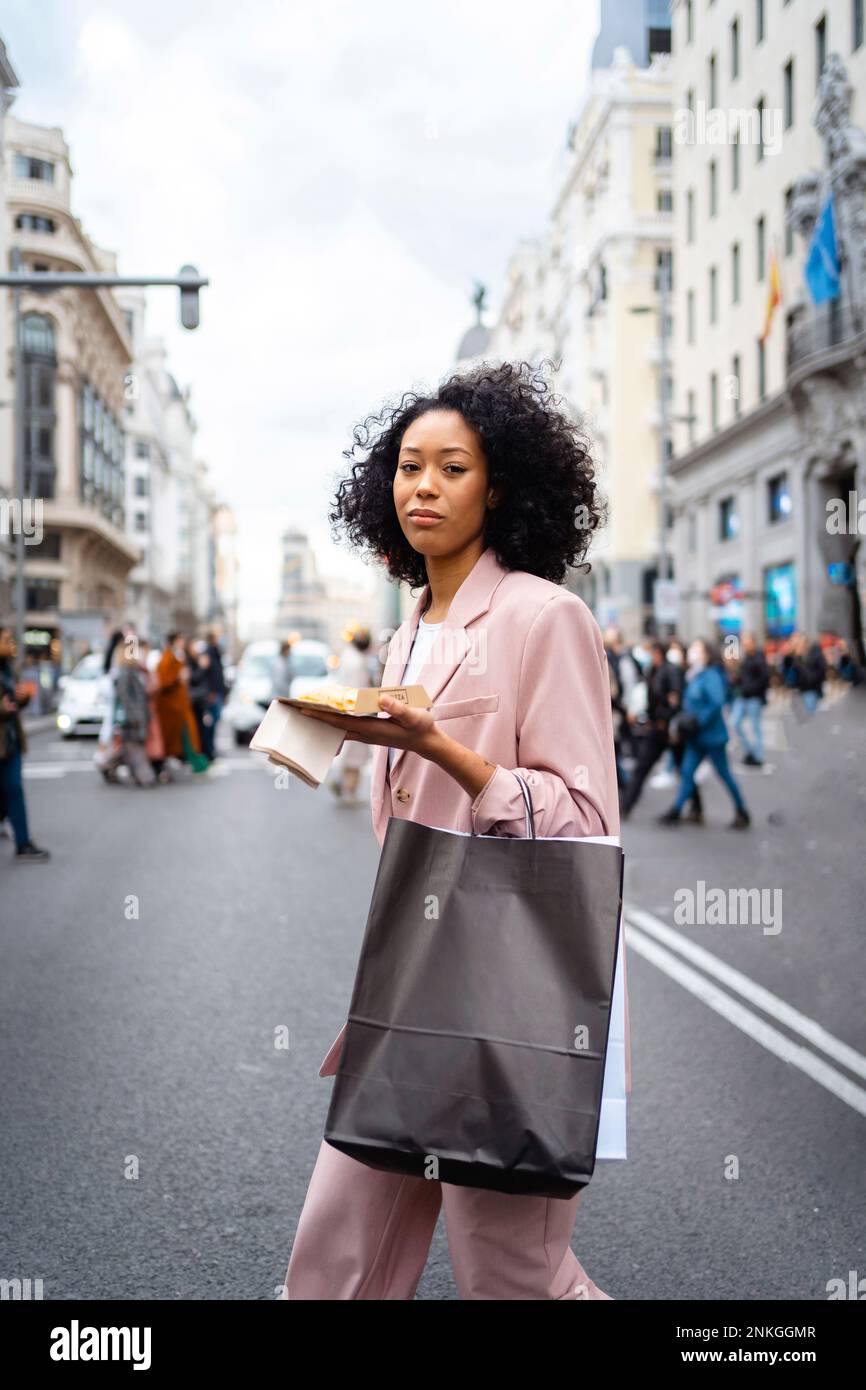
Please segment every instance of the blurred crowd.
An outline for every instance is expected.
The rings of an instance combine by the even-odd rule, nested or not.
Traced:
[[[677,787],[674,803],[657,819],[664,825],[676,825],[685,820],[703,823],[703,805],[695,776],[703,761],[708,761],[730,796],[735,813],[730,828],[746,829],[751,821],[742,791],[730,767],[727,750],[730,739],[728,719],[737,738],[745,766],[762,767],[764,760],[764,712],[771,692],[780,700],[795,700],[808,716],[820,709],[828,680],[858,686],[866,677],[846,642],[841,639],[826,647],[798,632],[771,652],[764,650],[753,634],[726,638],[723,654],[714,643],[698,638],[686,646],[676,637],[626,645],[616,627],[605,631],[614,726],[621,818],[628,819],[651,772],[664,757],[670,782]]]
[[[227,693],[221,650],[215,634],[211,633],[204,639],[191,639],[178,632],[168,634],[162,651],[155,650],[130,628],[114,631],[105,652],[102,681],[106,709],[95,760],[105,782],[116,782],[118,769],[125,764],[135,785],[145,787],[172,780],[174,763],[187,764],[195,774],[204,772],[217,757],[216,733]]]

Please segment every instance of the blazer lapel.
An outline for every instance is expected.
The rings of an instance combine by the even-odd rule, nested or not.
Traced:
[[[454,595],[442,627],[436,635],[428,661],[422,667],[413,682],[424,686],[434,705],[444,689],[468,656],[478,644],[467,630],[472,623],[488,611],[494,591],[508,571],[498,560],[492,547],[487,546]],[[400,684],[420,617],[428,598],[429,584],[424,587],[412,614],[403,625],[407,632],[399,642],[402,628],[395,633],[382,680],[382,686]],[[388,779],[386,747],[378,746],[376,750],[382,754],[379,767],[371,768],[371,776]],[[396,750],[390,774],[393,779],[397,777],[407,750]]]

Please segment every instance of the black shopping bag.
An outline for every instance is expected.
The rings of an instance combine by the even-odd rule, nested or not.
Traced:
[[[530,789],[517,773],[527,809],[527,838],[467,835],[391,817],[385,834],[324,1135],[326,1142],[371,1167],[508,1193],[570,1198],[590,1181],[594,1169],[621,909],[623,856],[620,846],[535,836]]]

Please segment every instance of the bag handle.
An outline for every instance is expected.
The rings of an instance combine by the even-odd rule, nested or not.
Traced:
[[[534,812],[531,794],[530,790],[524,778],[516,770],[512,770],[520,785],[525,807],[525,815],[526,839],[533,839],[537,838],[534,824]]]

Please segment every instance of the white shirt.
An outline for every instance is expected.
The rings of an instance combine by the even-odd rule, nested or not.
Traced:
[[[435,624],[428,624],[422,617],[419,621],[412,647],[400,684],[405,686],[413,683],[426,662],[431,648],[437,634],[443,625],[442,621]],[[388,751],[388,767],[389,773],[395,755],[398,750],[392,747]]]

